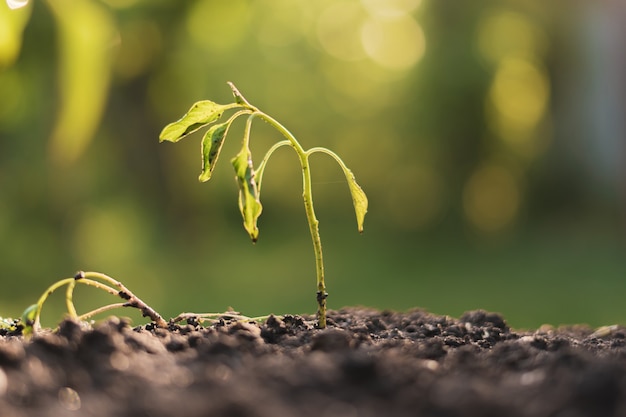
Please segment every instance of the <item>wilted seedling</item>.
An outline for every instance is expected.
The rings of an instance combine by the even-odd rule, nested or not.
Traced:
[[[51,285],[42,295],[36,304],[29,306],[22,315],[19,325],[22,325],[22,333],[26,336],[33,334],[40,330],[40,318],[43,306],[45,302],[52,293],[63,286],[67,286],[65,299],[67,310],[69,317],[79,321],[83,321],[87,320],[93,316],[113,309],[125,307],[130,307],[139,309],[144,317],[149,317],[158,327],[167,327],[168,323],[157,312],[136,296],[120,282],[104,274],[96,272],[84,272],[80,271],[73,277],[60,280]],[[73,294],[76,284],[82,284],[97,288],[110,294],[122,298],[124,302],[109,304],[80,315],[77,312],[73,302]]]
[[[306,151],[291,133],[280,123],[248,102],[232,83],[228,83],[233,92],[235,103],[223,105],[207,100],[196,102],[181,119],[166,126],[160,134],[160,141],[177,142],[188,135],[202,128],[210,125],[201,141],[202,168],[199,180],[204,182],[210,179],[226,136],[233,122],[240,116],[247,116],[241,151],[230,161],[234,167],[239,187],[239,206],[243,219],[243,225],[254,243],[258,237],[257,220],[262,210],[260,195],[263,175],[267,162],[274,151],[283,146],[290,146],[295,150],[300,162],[303,178],[303,197],[306,215],[315,253],[317,276],[318,327],[322,328],[326,327],[326,299],[328,295],[326,291],[321,243],[317,219],[314,211],[309,157],[315,153],[323,153],[329,155],[339,164],[345,175],[350,190],[357,219],[357,226],[360,233],[363,229],[363,223],[368,203],[366,195],[357,183],[353,174],[337,154],[323,147],[314,147]],[[278,131],[285,139],[274,144],[267,152],[259,165],[255,168],[253,164],[249,144],[252,121],[257,117],[265,121]],[[237,110],[224,122],[217,123],[228,110]]]

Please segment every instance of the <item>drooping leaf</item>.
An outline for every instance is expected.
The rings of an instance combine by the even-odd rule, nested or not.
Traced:
[[[253,167],[250,150],[245,144],[242,149],[232,161],[233,167],[235,168],[236,176],[239,188],[239,206],[243,219],[244,228],[245,228],[253,242],[257,241],[259,232],[257,225],[257,220],[262,211],[262,206],[259,200],[259,196],[255,179],[255,173]]]
[[[331,156],[340,166],[346,178],[350,191],[357,220],[357,225],[359,233],[363,233],[363,225],[366,212],[367,214],[368,202],[366,194],[358,184],[352,171],[348,168],[340,157],[335,153],[326,148],[320,147],[316,147],[306,151],[309,155],[316,152],[320,152]]]
[[[363,228],[364,218],[367,211],[368,205],[368,200],[366,194],[358,184],[352,171],[346,168],[344,171],[348,184],[353,202],[354,207],[357,220],[357,225],[359,233],[363,233]]]
[[[205,182],[209,180],[216,163],[229,127],[231,123],[230,121],[212,126],[203,136],[201,148],[202,156],[202,171],[199,177],[200,182]]]
[[[208,100],[205,100],[194,103],[190,109],[182,118],[175,122],[168,124],[162,131],[159,137],[159,142],[166,141],[175,142],[205,126],[219,119],[225,111],[232,107],[232,105],[221,105]]]

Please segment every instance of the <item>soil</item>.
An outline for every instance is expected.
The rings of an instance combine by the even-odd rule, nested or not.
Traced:
[[[206,328],[195,322],[162,330],[151,325],[132,328],[126,321],[113,318],[87,329],[72,321],[63,321],[57,331],[40,334],[29,340],[5,334],[0,337],[0,417],[118,416],[123,417],[204,417],[208,416],[249,417],[464,416],[551,416],[555,417],[626,416],[626,329],[618,328],[599,336],[586,326],[555,328],[544,326],[536,331],[517,331],[510,329],[501,315],[480,311],[468,312],[458,319],[430,314],[419,310],[402,313],[355,308],[329,312],[328,329],[315,329],[312,317],[289,316],[271,317],[261,324],[222,319]]]

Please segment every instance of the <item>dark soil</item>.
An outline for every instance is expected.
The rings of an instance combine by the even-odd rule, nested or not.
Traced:
[[[0,336],[0,417],[50,416],[197,417],[216,416],[247,417],[464,416],[541,416],[570,417],[626,415],[626,332],[622,327],[603,337],[594,336],[588,327],[544,328],[531,332],[512,331],[500,315],[481,311],[468,312],[458,319],[416,311],[405,313],[383,312],[366,309],[348,309],[329,313],[329,327],[324,330],[314,329],[310,317],[289,316],[269,319],[263,325],[222,320],[208,327],[191,324],[162,329],[145,326],[135,328],[115,318],[85,330],[71,320],[62,323],[57,333],[40,334],[29,341],[13,336]]]

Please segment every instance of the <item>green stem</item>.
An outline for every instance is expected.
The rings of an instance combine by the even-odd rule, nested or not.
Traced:
[[[328,295],[326,291],[321,240],[319,230],[319,222],[316,217],[313,204],[312,182],[308,157],[309,155],[300,144],[292,133],[280,123],[270,116],[253,107],[254,112],[251,116],[256,114],[273,127],[285,137],[296,152],[299,158],[303,175],[303,197],[306,215],[314,249],[316,265],[317,279],[317,301],[318,307],[317,314],[319,328],[326,328],[326,299]]]
[[[322,147],[313,147],[315,148],[311,148],[306,152],[309,156],[310,155],[317,152],[324,153],[330,156],[340,165],[341,169],[345,172],[351,172],[340,157],[334,152],[326,148]]]
[[[51,285],[42,295],[39,299],[36,305],[37,307],[35,315],[32,326],[33,332],[37,332],[40,328],[40,321],[41,311],[45,302],[50,295],[59,288],[65,285],[68,285],[76,280],[73,277],[60,280]]]
[[[67,285],[68,287],[66,291],[66,304],[69,316],[75,319],[79,318],[73,302],[73,293],[76,283],[79,283],[97,288],[116,296],[120,296],[120,292],[103,283],[91,279],[85,278],[87,273],[79,273],[74,277],[60,280],[51,285],[42,295],[36,304],[37,306],[33,329],[39,330],[40,326],[40,318],[42,309],[45,302],[51,294],[62,286]],[[93,277],[99,273],[91,273]]]
[[[75,307],[73,301],[73,293],[76,283],[76,282],[75,278],[72,282],[68,283],[68,285],[66,291],[66,304],[69,316],[74,319],[78,319],[78,315]]]
[[[98,314],[115,309],[120,308],[127,307],[126,303],[116,303],[108,305],[93,310],[83,314],[79,316],[77,316],[77,320],[82,321],[84,321]]]
[[[300,144],[292,133],[279,122],[249,103],[232,83],[228,83],[235,97],[237,104],[252,111],[247,121],[244,136],[244,144],[248,147],[249,132],[252,119],[256,116],[258,116],[268,123],[285,137],[296,152],[300,161],[303,175],[303,197],[306,215],[314,249],[316,263],[317,281],[317,302],[318,306],[317,315],[319,328],[326,328],[326,299],[328,295],[326,291],[321,240],[319,232],[319,222],[316,217],[313,204],[312,183],[309,163],[308,159],[309,155]],[[285,143],[280,142],[267,153],[268,157],[277,147],[281,146]]]

